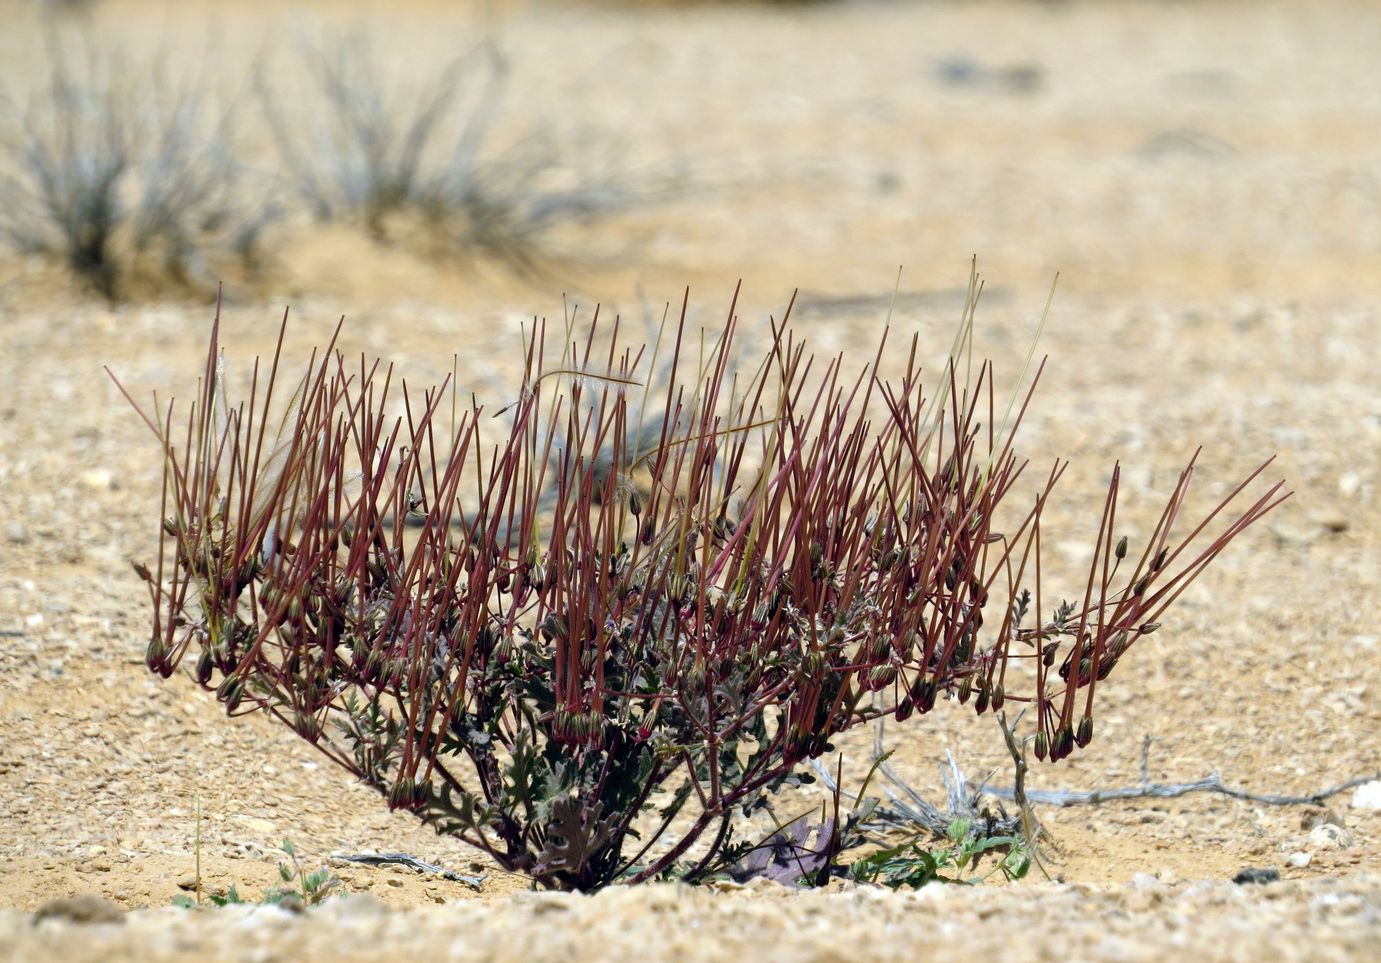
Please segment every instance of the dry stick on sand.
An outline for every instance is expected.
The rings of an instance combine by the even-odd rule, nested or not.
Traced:
[[[477,892],[488,878],[488,874],[466,875],[426,862],[412,855],[400,853],[370,853],[349,855],[336,853],[331,855],[333,859],[373,866],[392,865],[403,865],[419,871],[432,873],[450,881],[465,883]]]
[[[1095,804],[1113,800],[1149,798],[1175,798],[1195,792],[1215,792],[1247,801],[1270,805],[1321,805],[1325,799],[1372,781],[1381,780],[1381,771],[1353,778],[1311,794],[1295,795],[1268,793],[1254,793],[1241,788],[1225,785],[1216,770],[1202,779],[1184,783],[1150,783],[1148,773],[1148,765],[1151,736],[1145,735],[1143,742],[1141,760],[1141,784],[1136,786],[1082,791],[1055,790],[1051,791],[1025,790],[1020,780],[1012,788],[1002,787],[987,788],[986,793],[1001,799],[1020,799],[1022,795],[1030,802],[1062,807]]]

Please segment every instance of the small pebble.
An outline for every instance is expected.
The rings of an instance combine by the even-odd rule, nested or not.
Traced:
[[[1304,868],[1310,865],[1312,861],[1312,854],[1310,853],[1301,851],[1292,853],[1288,858],[1289,864],[1295,868]]]
[[[99,468],[86,471],[81,474],[81,480],[87,487],[97,490],[108,490],[115,487],[113,474],[109,469]]]
[[[29,533],[27,528],[22,521],[13,521],[6,524],[4,532],[6,541],[15,544],[26,544],[29,540]]]
[[[1267,884],[1279,881],[1280,877],[1279,871],[1273,867],[1258,868],[1248,867],[1239,871],[1233,878],[1233,882],[1240,885],[1255,884]]]
[[[1332,534],[1339,534],[1347,531],[1350,526],[1350,519],[1340,513],[1332,511],[1323,511],[1314,516],[1314,520],[1319,527]]]

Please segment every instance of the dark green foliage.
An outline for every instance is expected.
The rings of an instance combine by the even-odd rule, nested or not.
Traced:
[[[933,882],[976,884],[996,872],[1011,880],[1025,878],[1033,860],[1023,840],[1017,836],[978,837],[972,834],[969,823],[960,821],[951,825],[948,834],[949,845],[936,849],[927,848],[920,840],[910,839],[898,845],[880,850],[859,859],[849,866],[849,876],[856,881],[876,883],[895,889],[903,887],[919,888]],[[976,874],[983,855],[1000,850],[992,868],[981,876],[964,874]]]

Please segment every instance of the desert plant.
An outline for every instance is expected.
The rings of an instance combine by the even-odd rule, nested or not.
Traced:
[[[246,172],[232,159],[233,111],[215,109],[203,77],[173,75],[158,62],[147,73],[136,73],[120,58],[88,44],[75,45],[55,36],[47,42],[48,70],[41,83],[21,98],[0,87],[0,184],[7,201],[0,211],[0,235],[21,251],[54,256],[107,297],[115,297],[127,276],[137,268],[178,284],[213,280],[210,261],[253,268],[260,260],[261,233],[276,215],[276,208],[248,185]]]
[[[913,838],[863,857],[850,865],[849,876],[856,881],[876,883],[895,889],[903,887],[919,888],[933,882],[976,884],[998,872],[1009,880],[1025,878],[1033,859],[1021,836],[988,836],[975,833],[968,821],[955,821],[946,829],[947,845],[935,849],[927,848],[920,840]],[[980,877],[975,874],[984,855],[997,850],[1003,851],[990,869]]]
[[[291,862],[278,862],[278,873],[283,885],[266,889],[257,902],[264,905],[276,905],[295,910],[299,910],[322,903],[341,885],[341,881],[324,866],[318,870],[307,871],[298,859],[296,845],[286,839],[279,847]],[[237,886],[232,884],[225,893],[205,893],[206,899],[214,906],[234,905],[249,902],[242,897]],[[203,894],[199,864],[199,848],[195,897],[182,894],[174,898],[173,905],[190,909],[200,906]]]
[[[951,697],[985,712],[1009,701],[1030,705],[1038,757],[1058,760],[1093,739],[1093,696],[1098,685],[1225,545],[1286,497],[1276,483],[1210,537],[1198,538],[1266,467],[1258,468],[1184,535],[1177,535],[1194,463],[1185,469],[1136,562],[1115,534],[1119,471],[1114,468],[1081,601],[1030,624],[1049,596],[1040,579],[1041,516],[1064,466],[1057,462],[1021,507],[1004,508],[1025,467],[1012,442],[1040,373],[999,412],[989,365],[972,368],[953,353],[939,392],[925,394],[914,337],[896,379],[881,373],[886,335],[857,377],[846,377],[841,357],[818,363],[783,321],[758,364],[732,374],[733,308],[723,332],[697,350],[683,320],[670,345],[673,378],[652,403],[661,439],[632,464],[651,480],[645,489],[596,466],[606,445],[623,466],[645,352],[619,343],[561,331],[558,357],[537,323],[524,337],[525,375],[507,421],[495,421],[450,384],[393,401],[392,369],[320,351],[282,405],[278,349],[265,376],[256,363],[247,401],[230,403],[216,321],[199,394],[184,416],[171,404],[143,416],[164,449],[162,549],[155,569],[139,566],[155,608],[146,664],[165,678],[190,658],[193,678],[235,713],[266,711],[401,808],[549,887],[588,890],[622,879],[701,878],[714,867],[739,814],[753,811],[846,729],[889,715],[901,721]],[[536,518],[546,489],[557,492],[547,521]],[[1034,608],[1017,586],[1033,586]]]
[[[610,216],[669,189],[665,180],[623,171],[572,177],[572,167],[562,162],[554,140],[544,132],[530,131],[505,147],[496,147],[493,130],[501,113],[508,63],[491,43],[482,44],[471,53],[439,63],[410,88],[399,76],[398,64],[383,63],[365,32],[358,31],[317,42],[301,40],[298,55],[314,82],[306,95],[314,106],[300,115],[284,110],[282,92],[259,78],[258,91],[275,143],[297,191],[318,221],[356,219],[377,242],[420,236],[434,252],[486,252],[522,267],[531,267],[540,250],[549,248],[545,233],[561,223]]]

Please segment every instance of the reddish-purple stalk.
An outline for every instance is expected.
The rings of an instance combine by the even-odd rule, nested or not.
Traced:
[[[284,334],[264,382],[256,364],[247,404],[226,405],[216,315],[203,383],[180,446],[172,438],[174,407],[142,417],[164,446],[163,534],[156,573],[140,566],[156,610],[146,662],[165,677],[195,648],[194,678],[235,712],[266,710],[390,800],[549,886],[580,889],[665,875],[713,830],[687,877],[712,869],[729,835],[733,810],[782,784],[802,761],[828,751],[833,735],[876,718],[928,712],[942,696],[996,711],[1009,699],[1034,705],[1036,755],[1057,760],[1091,739],[1096,685],[1231,540],[1287,497],[1276,483],[1196,552],[1189,548],[1266,467],[1257,468],[1184,537],[1171,536],[1186,499],[1194,461],[1184,470],[1129,579],[1116,580],[1127,544],[1114,538],[1121,467],[1113,470],[1081,599],[1041,623],[1041,517],[1064,466],[1057,463],[1005,534],[994,526],[1025,465],[1011,447],[1043,364],[1005,433],[995,433],[992,369],[983,363],[973,381],[950,363],[941,405],[923,393],[915,338],[899,383],[880,377],[885,334],[870,365],[849,381],[837,357],[813,378],[814,359],[782,321],[753,376],[741,385],[730,371],[735,315],[687,382],[684,301],[668,383],[642,398],[661,422],[641,437],[631,410],[645,352],[619,345],[617,318],[602,365],[595,359],[599,320],[549,368],[545,324],[528,332],[522,392],[497,424],[473,402],[459,412],[453,382],[415,396],[402,384],[402,417],[387,419],[392,370],[362,361],[354,374],[331,344],[313,357],[276,431],[269,420]],[[674,847],[654,847],[687,804],[698,810]],[[646,843],[630,857],[622,849],[640,816],[651,825]],[[995,601],[999,628],[986,645],[979,634]],[[1031,598],[1020,587],[1034,581],[1036,626],[1022,626]],[[438,425],[449,390],[452,425]]]

